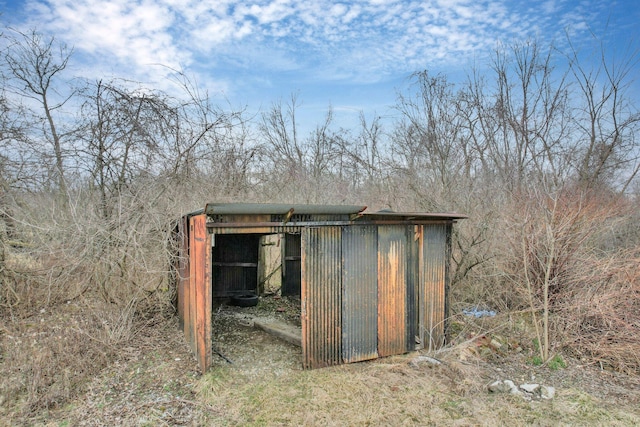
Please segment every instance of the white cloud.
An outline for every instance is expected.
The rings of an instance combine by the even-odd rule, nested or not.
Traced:
[[[159,63],[175,67],[181,62],[187,62],[190,57],[189,52],[181,51],[176,44],[170,31],[173,20],[173,16],[166,5],[149,0],[136,3],[124,0],[116,1],[80,1],[54,0],[49,2],[49,13],[38,16],[32,15],[32,25],[42,27],[39,31],[51,31],[76,48],[111,60],[115,58],[124,62],[135,64],[142,67],[152,63]],[[43,10],[37,3],[32,3],[35,10]]]
[[[394,73],[409,73],[416,69],[461,62],[480,51],[492,49],[498,39],[510,41],[540,33],[559,32],[558,26],[570,26],[576,31],[583,29],[591,16],[584,13],[588,8],[570,5],[562,0],[546,0],[521,9],[505,0],[345,0],[338,2],[329,0],[84,0],[28,0],[33,25],[42,31],[52,31],[78,50],[106,59],[109,64],[119,63],[132,72],[162,78],[164,74],[148,64],[163,64],[175,68],[186,66],[211,67],[214,72],[222,66],[269,72],[298,69],[312,79],[352,79],[356,82],[380,80]]]

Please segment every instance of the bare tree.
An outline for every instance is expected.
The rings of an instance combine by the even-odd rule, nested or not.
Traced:
[[[259,129],[265,144],[269,158],[276,164],[280,164],[285,167],[291,176],[295,176],[299,174],[304,170],[305,158],[305,153],[301,138],[299,136],[299,126],[296,115],[300,104],[296,94],[292,94],[289,103],[284,105],[280,102],[274,103],[268,111],[262,115],[262,121],[259,125]]]
[[[403,125],[407,136],[411,135],[409,140],[399,146],[394,146],[394,150],[401,153],[408,148],[409,152],[403,153],[402,157],[414,165],[410,168],[418,168],[424,171],[430,176],[431,184],[436,184],[438,188],[447,189],[453,184],[454,178],[461,170],[460,165],[464,164],[459,147],[461,139],[461,121],[457,106],[457,94],[453,91],[453,86],[444,75],[431,76],[426,70],[413,74],[413,81],[417,89],[414,97],[399,96],[398,108],[407,123]]]
[[[355,149],[350,151],[355,160],[356,166],[364,169],[369,180],[379,179],[382,175],[383,163],[383,154],[386,150],[384,135],[384,131],[380,116],[375,116],[369,123],[364,115],[361,111],[359,118],[360,126],[360,131]]]
[[[570,48],[567,57],[570,69],[578,88],[578,95],[581,107],[576,113],[576,137],[584,141],[577,151],[576,165],[578,181],[586,188],[601,186],[612,186],[624,193],[640,171],[640,148],[635,136],[640,128],[640,113],[637,106],[631,102],[628,92],[634,70],[640,59],[639,52],[630,50],[624,53],[621,59],[616,60],[606,54],[605,46],[601,43],[590,63],[596,65],[585,65],[580,58],[581,54],[568,38]]]
[[[475,70],[470,74],[465,88],[461,93],[460,111],[464,118],[464,127],[468,129],[468,153],[472,153],[472,160],[479,160],[483,174],[498,176],[502,184],[510,190],[516,190],[534,181],[539,182],[548,180],[557,187],[568,176],[567,153],[570,149],[570,124],[571,116],[566,73],[555,69],[553,65],[553,46],[544,52],[537,41],[533,40],[524,43],[497,49],[491,61],[491,76],[481,75]]]
[[[9,46],[4,53],[4,61],[9,72],[9,81],[8,88],[17,95],[34,101],[40,106],[40,114],[44,114],[45,122],[42,126],[43,136],[50,148],[54,162],[55,178],[60,192],[66,199],[67,191],[67,185],[65,177],[65,159],[64,144],[65,132],[61,132],[56,115],[74,93],[61,96],[57,89],[57,81],[65,69],[72,54],[72,49],[67,48],[64,44],[59,44],[53,37],[47,38],[35,31],[25,33],[15,30],[9,38]]]

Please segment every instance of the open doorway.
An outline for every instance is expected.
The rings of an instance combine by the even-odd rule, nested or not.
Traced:
[[[259,260],[258,246],[261,236],[256,234],[214,234],[211,239],[212,245],[212,292],[214,300],[228,298],[249,293],[258,294],[258,270]]]
[[[253,293],[260,296],[269,296],[274,295],[299,298],[301,293],[301,241],[300,234],[286,233],[277,234],[212,234],[212,287],[214,299],[227,298],[240,294]]]
[[[259,251],[258,287],[262,296],[280,296],[300,299],[301,291],[301,234],[283,233],[265,235],[260,237]]]
[[[223,351],[215,348],[225,342],[224,334],[229,334],[227,325],[237,323],[237,327],[241,329],[248,326],[255,327],[297,346],[301,347],[301,241],[300,234],[284,233],[263,234],[213,234],[211,238],[213,325],[212,331],[214,346],[214,352]],[[239,298],[252,294],[256,296],[255,304],[238,304]]]

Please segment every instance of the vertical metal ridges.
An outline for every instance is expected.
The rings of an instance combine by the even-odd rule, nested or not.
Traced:
[[[406,336],[406,281],[405,260],[407,239],[406,238],[405,226],[388,226],[378,228],[378,275],[379,279],[378,290],[378,355],[385,356],[404,353],[407,347]]]
[[[302,298],[303,304],[301,316],[302,323],[303,355],[303,364],[305,368],[315,368],[336,365],[342,363],[341,344],[341,334],[342,328],[341,319],[342,279],[341,275],[342,261],[341,227],[328,227],[304,229],[302,240]]]
[[[448,251],[448,226],[443,223],[424,226],[423,262],[424,310],[422,314],[423,322],[421,326],[421,331],[424,338],[423,344],[425,348],[432,350],[441,347],[444,342],[445,300],[446,270]]]
[[[344,258],[342,276],[343,297],[342,302],[342,353],[344,362],[348,363],[371,359],[378,357],[377,346],[378,289],[377,246],[377,226],[353,226],[343,228],[342,235],[342,253]]]
[[[367,216],[363,221],[345,217],[345,212],[332,206],[326,214],[302,210],[289,219],[306,220],[302,225],[276,225],[263,223],[287,212],[273,211],[273,206],[262,210],[254,205],[233,205],[225,215],[211,211],[211,215],[220,215],[207,221],[207,214],[197,212],[184,216],[176,230],[179,254],[177,265],[178,297],[178,315],[187,340],[196,355],[200,368],[204,371],[211,365],[211,320],[212,284],[217,295],[236,293],[257,288],[257,269],[261,262],[256,250],[250,257],[246,252],[247,248],[257,248],[261,237],[267,234],[284,234],[282,295],[301,295],[301,309],[303,361],[304,368],[316,368],[404,353],[418,347],[434,350],[444,343],[448,304],[447,299],[452,220],[464,216],[444,214],[425,215],[417,214],[421,222],[413,223],[413,214],[380,214]],[[213,255],[209,230],[216,234],[216,243]]]

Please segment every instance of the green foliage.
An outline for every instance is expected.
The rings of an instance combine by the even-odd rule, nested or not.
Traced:
[[[533,349],[535,352],[539,352],[540,350],[540,344],[538,339],[536,338],[532,339]]]
[[[540,366],[544,363],[542,358],[538,355],[535,355],[529,359],[529,363],[534,366]]]
[[[548,365],[549,369],[553,370],[564,369],[568,366],[567,365],[561,355],[557,354],[552,358],[550,359],[547,365]]]

